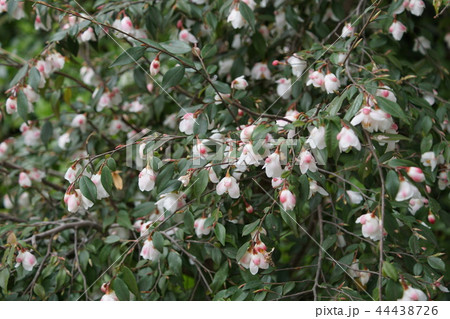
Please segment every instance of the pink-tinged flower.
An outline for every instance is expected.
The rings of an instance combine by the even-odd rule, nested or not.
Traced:
[[[44,60],[40,60],[36,62],[36,68],[40,73],[41,78],[45,78],[44,79],[49,77],[52,71],[52,67],[50,62]]]
[[[102,184],[101,179],[101,172],[100,172],[96,174],[94,174],[91,178],[91,180],[95,185],[97,189],[97,199],[99,200],[109,197],[109,195]]]
[[[436,220],[435,215],[430,211],[428,215],[428,221],[432,224],[434,224]]]
[[[254,275],[258,273],[259,269],[268,269],[269,265],[267,258],[268,259],[269,258],[267,253],[265,250],[259,251],[257,251],[255,247],[251,256],[251,257],[249,265],[249,269],[252,275]]]
[[[194,227],[197,237],[201,238],[203,234],[205,236],[210,234],[212,228],[211,226],[205,227],[205,222],[207,219],[206,217],[202,217],[197,219],[194,221]]]
[[[121,131],[126,131],[127,126],[126,125],[122,120],[118,119],[115,119],[111,121],[108,129],[108,134],[112,136],[117,134]]]
[[[38,168],[33,168],[28,174],[28,175],[32,181],[41,182],[42,182],[42,179],[46,177],[46,176],[45,172],[37,169]]]
[[[80,70],[80,75],[82,80],[85,84],[90,85],[96,86],[99,82],[99,80],[96,75],[94,70],[91,68],[87,66],[83,66]]]
[[[405,0],[393,13],[394,15],[398,15],[404,12],[405,9],[408,8],[409,4],[409,0]]]
[[[382,227],[381,227],[379,219],[374,214],[368,213],[359,217],[356,221],[356,223],[358,223],[362,224],[362,233],[365,238],[369,238],[375,241],[377,241],[381,239],[383,235]]]
[[[7,0],[0,0],[0,13],[7,12],[8,10],[8,4]]]
[[[406,26],[402,24],[402,23],[398,21],[394,21],[390,27],[389,26],[389,31],[392,35],[395,40],[399,41],[402,39],[403,35],[407,30]]]
[[[351,204],[358,204],[362,202],[363,201],[363,197],[359,192],[348,190],[346,192],[349,198],[349,200]]]
[[[239,170],[241,171],[245,171],[246,166],[249,165],[259,166],[261,161],[263,160],[262,156],[258,153],[254,151],[253,146],[251,142],[249,142],[244,145],[242,149],[242,152],[236,164],[237,167],[242,167],[243,170]]]
[[[213,168],[211,164],[207,164],[205,167],[208,171],[209,176],[209,180],[213,183],[218,183],[219,181],[219,180],[216,173]]]
[[[377,89],[376,94],[378,96],[380,96],[396,103],[397,99],[393,92],[391,88],[387,86],[384,86]]]
[[[324,85],[327,92],[329,94],[333,93],[339,89],[340,83],[339,79],[332,73],[329,73],[325,76],[324,81]]]
[[[71,127],[76,128],[80,128],[80,129],[83,133],[86,129],[87,121],[86,115],[84,114],[77,114],[73,119],[71,123]]]
[[[425,4],[424,1],[420,0],[410,0],[409,3],[408,8],[412,15],[421,16],[425,8]]]
[[[152,76],[156,76],[159,73],[160,69],[160,65],[159,56],[156,56],[154,60],[151,62],[150,69],[150,73]]]
[[[425,176],[423,172],[420,168],[416,167],[407,167],[406,170],[408,175],[413,181],[418,182],[424,182],[425,180]]]
[[[280,155],[277,151],[275,152],[265,159],[265,163],[263,167],[265,170],[267,177],[272,177],[277,178],[281,177],[282,172],[283,172],[280,161]]]
[[[95,40],[95,35],[94,31],[92,27],[90,27],[82,33],[79,38],[81,42],[88,42],[94,40]]]
[[[414,42],[413,51],[415,52],[419,51],[422,55],[426,55],[428,49],[429,50],[431,48],[431,44],[430,40],[429,40],[423,36],[418,36],[420,37],[415,38]]]
[[[133,29],[133,24],[131,20],[128,16],[125,16],[120,22],[120,28],[123,32],[130,33]]]
[[[292,89],[291,81],[290,79],[282,78],[276,81],[277,85],[277,93],[281,98],[285,99],[289,99]]]
[[[285,115],[284,118],[292,122],[293,122],[298,119],[298,118],[300,114],[297,110],[288,110]],[[285,120],[276,120],[276,123],[279,128],[285,128],[283,127],[290,123],[289,122]]]
[[[349,23],[345,23],[345,24],[342,30],[341,37],[344,38],[351,37],[354,33],[354,27]]]
[[[9,195],[7,194],[5,194],[3,198],[3,204],[4,208],[9,209],[13,208],[14,206],[14,204],[11,199]]]
[[[258,62],[253,67],[251,71],[251,77],[256,80],[265,79],[270,80],[271,78],[271,73],[266,63]]]
[[[256,2],[253,0],[240,0],[249,6],[250,9],[253,10],[256,8]]]
[[[65,57],[58,52],[54,53],[53,53],[47,56],[46,61],[48,61],[53,71],[57,71],[63,69],[65,64]]]
[[[353,147],[358,150],[361,150],[361,145],[358,138],[352,129],[351,129],[347,127],[342,127],[340,133],[338,133],[337,137],[336,137],[339,142],[339,146],[340,152],[345,152],[351,148],[349,147]]]
[[[64,201],[67,206],[68,211],[72,213],[77,213],[81,205],[81,198],[76,191],[71,193],[66,193],[64,196]]]
[[[431,167],[432,172],[435,168],[437,164],[438,160],[434,153],[434,152],[429,151],[431,152],[426,152],[422,154],[421,159],[422,164],[427,167]]]
[[[211,151],[203,142],[199,141],[194,145],[192,150],[194,159],[195,158],[206,159],[208,156],[208,152]]]
[[[296,198],[294,194],[289,190],[285,188],[280,192],[280,199],[281,205],[282,205],[284,210],[287,211],[293,210],[295,207],[296,202]]]
[[[140,256],[147,260],[154,261],[158,260],[160,256],[160,253],[155,247],[152,240],[151,239],[147,239],[144,244],[141,251]]]
[[[188,183],[189,184],[191,176],[190,174],[186,174],[188,175],[184,175],[178,178],[178,181],[180,181],[184,187],[187,187]]]
[[[400,178],[400,183],[398,192],[395,199],[397,201],[401,201],[408,200],[412,198],[420,198],[421,196],[420,192],[419,191],[416,186],[412,185],[410,182],[403,178]]]
[[[351,277],[352,276],[354,278],[359,278],[360,283],[364,286],[366,285],[370,278],[370,272],[360,271],[359,266],[359,262],[357,258],[352,264],[348,271]],[[363,270],[367,270],[366,266]]]
[[[308,199],[309,199],[316,193],[318,193],[322,195],[323,196],[328,196],[329,194],[325,189],[318,185],[318,184],[315,180],[311,180],[309,183],[309,194]]]
[[[361,108],[354,117],[351,121],[351,124],[354,126],[361,124],[363,128],[367,130],[368,132],[372,132],[375,131],[374,126],[374,120],[372,116],[370,115],[374,112],[373,111],[370,106],[366,106],[362,108]]]
[[[139,174],[139,178],[138,182],[139,188],[142,191],[149,191],[153,190],[154,186],[155,186],[156,176],[155,172],[152,169],[148,168],[144,168]]]
[[[6,140],[1,143],[0,144],[0,158],[2,158],[7,152],[9,147],[8,146],[8,141]]]
[[[26,85],[25,87],[24,85],[23,91],[26,96],[29,103],[33,103],[39,100],[39,94],[38,94],[34,91],[30,85]]]
[[[306,150],[302,150],[300,154],[299,161],[299,166],[302,174],[306,174],[306,173],[309,169],[312,173],[317,171],[316,161],[312,154],[308,151]]]
[[[157,208],[158,206],[158,211],[163,212],[166,210],[171,213],[173,213],[180,209],[186,204],[185,199],[186,195],[183,193],[180,194],[176,193],[168,193],[160,195],[160,199],[156,202]]]
[[[12,114],[17,112],[17,101],[16,97],[11,96],[7,99],[6,104],[6,110],[7,114]]]
[[[238,90],[244,90],[247,88],[248,84],[249,83],[245,80],[245,76],[243,75],[233,80],[231,84],[231,88]]]
[[[192,135],[193,133],[193,129],[195,121],[195,118],[193,113],[186,113],[183,117],[183,118],[179,125],[179,130],[184,133],[188,135]]]
[[[35,146],[39,144],[40,142],[40,131],[38,128],[34,127],[29,127],[26,123],[22,123],[20,127],[20,131],[22,132],[22,136],[24,137],[24,144],[28,146]]]
[[[318,126],[320,127],[315,127],[310,131],[310,135],[307,140],[306,142],[312,149],[316,149],[316,148],[320,150],[326,148],[325,135],[325,127],[323,126]]]
[[[419,197],[421,198],[411,198],[409,201],[408,209],[411,214],[413,215],[417,214],[415,213],[426,204],[428,204],[428,200],[424,197]]]
[[[277,188],[283,184],[285,180],[286,179],[280,178],[272,178],[271,183],[271,184],[273,188]]]
[[[36,257],[31,253],[29,251],[23,250],[21,252],[20,250],[16,258],[16,263],[15,268],[19,267],[21,264],[25,271],[32,271],[33,268],[37,263]]]
[[[230,176],[227,173],[227,176],[222,179],[217,185],[216,187],[216,191],[218,195],[221,195],[225,193],[228,193],[230,197],[235,199],[240,197],[240,192],[239,185],[234,177]]]
[[[308,80],[306,84],[307,86],[312,85],[315,87],[319,88],[323,88],[325,83],[325,78],[322,72],[320,71],[314,71],[309,74]]]
[[[414,288],[411,287],[413,286],[407,286],[406,289],[404,289],[403,295],[401,299],[398,299],[398,301],[427,301],[427,298],[424,292],[418,289]]]
[[[243,27],[244,26],[246,22],[239,9],[238,5],[235,5],[231,10],[227,19],[228,20],[226,21],[231,23],[233,28],[235,29],[239,29]]]
[[[119,300],[114,291],[111,290],[110,292],[102,296],[101,300],[99,301],[119,301]]]
[[[295,56],[292,56],[288,58],[287,61],[290,65],[292,69],[292,74],[297,78],[303,75],[303,73],[307,67],[307,62]]]
[[[28,174],[24,172],[21,172],[19,175],[19,185],[24,188],[32,187],[31,186],[32,182]]]
[[[256,126],[254,125],[250,125],[248,126],[247,126],[241,131],[240,136],[241,141],[245,142],[249,142],[252,136],[252,134]]]
[[[450,185],[447,172],[445,171],[443,171],[439,173],[438,178],[438,187],[440,190],[444,190],[446,188]]]
[[[69,144],[71,140],[70,138],[70,134],[71,133],[67,132],[63,134],[58,138],[57,144],[58,142],[58,147],[63,150],[67,149],[67,145]]]
[[[186,29],[184,29],[180,31],[178,37],[180,41],[183,41],[189,43],[198,43],[198,41],[195,36]]]

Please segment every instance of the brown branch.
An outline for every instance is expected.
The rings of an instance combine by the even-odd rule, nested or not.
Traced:
[[[24,240],[24,242],[30,242],[34,237],[34,239],[38,239],[53,235],[63,231],[67,229],[83,227],[93,227],[99,230],[99,231],[103,231],[101,225],[91,221],[81,221],[79,222],[68,223],[63,225],[41,233],[36,234]]]

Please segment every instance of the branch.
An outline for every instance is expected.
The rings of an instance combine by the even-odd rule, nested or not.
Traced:
[[[319,279],[321,271],[322,264],[323,258],[323,250],[324,249],[319,249],[319,253],[317,267],[314,283],[314,285],[312,289],[314,297],[314,301],[317,301],[317,288],[319,285]],[[323,228],[322,207],[320,203],[317,209],[318,218],[319,230],[320,242],[319,240],[320,245],[318,245],[322,248],[323,244],[323,236],[324,238],[323,229]]]
[[[75,222],[66,224],[41,233],[36,234],[24,240],[24,242],[29,242],[33,240],[34,237],[34,239],[38,239],[50,236],[61,232],[67,229],[83,227],[93,227],[97,229],[102,232],[102,228],[101,225],[91,221],[81,221],[79,222]]]

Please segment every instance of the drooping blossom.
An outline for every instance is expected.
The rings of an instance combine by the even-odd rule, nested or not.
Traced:
[[[217,185],[216,187],[216,191],[218,195],[221,195],[225,193],[228,193],[230,197],[235,199],[240,197],[240,192],[239,185],[236,180],[236,179],[228,174],[227,175],[227,176],[222,179]]]
[[[296,197],[291,191],[286,188],[284,188],[280,193],[280,199],[281,205],[282,205],[284,210],[287,211],[293,210],[295,207],[296,201]]]
[[[427,167],[431,167],[432,172],[435,168],[438,162],[438,158],[436,157],[434,152],[430,151],[422,154],[421,159],[422,164]]]
[[[243,75],[233,80],[231,84],[231,88],[238,90],[244,90],[247,88],[248,84],[249,83],[245,80],[245,76]]]
[[[200,217],[194,221],[194,227],[197,237],[201,238],[203,234],[204,235],[209,235],[212,229],[212,227],[211,226],[205,227],[205,221],[208,219],[205,217]]]
[[[310,131],[310,135],[307,140],[306,142],[312,149],[316,149],[316,148],[320,150],[326,148],[325,135],[325,127],[323,126],[318,126],[320,127],[315,127]]]
[[[389,31],[392,35],[395,40],[399,41],[402,39],[403,35],[407,30],[406,26],[399,21],[394,21],[390,27],[389,26]]]
[[[147,239],[144,244],[141,251],[140,256],[147,260],[154,261],[158,260],[161,253],[156,249],[151,239]]]
[[[275,151],[275,152],[265,159],[265,163],[263,167],[264,170],[265,168],[266,175],[271,178],[273,177],[277,178],[281,177],[282,171],[282,169],[280,161],[280,155],[278,151]]]
[[[156,173],[149,167],[145,167],[139,174],[138,184],[141,191],[152,191],[155,186],[156,177]]]
[[[183,117],[183,118],[179,125],[179,130],[184,133],[188,135],[192,135],[195,121],[194,113],[186,113]]]
[[[333,93],[339,89],[340,83],[339,79],[332,73],[328,73],[324,78],[324,86],[328,94],[329,94]]]
[[[363,197],[360,192],[353,191],[349,190],[346,191],[346,192],[349,198],[350,203],[353,204],[358,204],[362,202],[363,201]]]
[[[369,238],[375,241],[377,241],[381,239],[383,235],[383,232],[382,227],[378,218],[375,214],[367,213],[357,218],[356,223],[360,223],[362,226],[362,233],[365,238]]]
[[[302,174],[306,174],[307,171],[316,172],[317,170],[316,161],[312,154],[308,151],[303,149],[300,153],[299,160],[299,166]]]
[[[361,146],[360,142],[358,138],[352,129],[349,128],[344,126],[338,134],[336,138],[339,142],[339,146],[340,152],[345,152],[351,148],[352,147],[353,147],[358,150],[361,150]]]
[[[15,268],[19,267],[21,264],[25,271],[32,271],[33,268],[37,263],[36,257],[31,253],[27,250],[24,249],[20,250],[16,258],[16,263]]]

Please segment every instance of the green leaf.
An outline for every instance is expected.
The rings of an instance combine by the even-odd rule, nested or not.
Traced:
[[[398,272],[396,268],[390,263],[386,261],[383,264],[383,266],[382,270],[384,274],[395,281],[399,280],[398,279]]]
[[[94,203],[97,198],[97,189],[94,183],[86,176],[81,176],[79,184],[82,195],[86,197],[88,199]]]
[[[172,68],[164,74],[163,78],[162,85],[166,89],[177,85],[183,78],[185,73],[185,68],[181,66],[177,66]]]
[[[121,226],[131,230],[133,229],[133,227],[132,225],[128,214],[127,211],[123,210],[120,210],[117,216],[117,223]]]
[[[47,145],[53,135],[53,127],[51,122],[49,121],[45,121],[41,129],[41,133],[40,137],[45,146],[46,145]]]
[[[44,300],[45,298],[45,291],[44,287],[41,285],[42,284],[36,283],[33,289],[34,293],[41,299]]]
[[[164,239],[161,233],[159,232],[157,232],[153,234],[152,237],[154,247],[160,252],[163,252],[164,244]]]
[[[105,242],[103,243],[110,244],[120,241],[120,237],[116,235],[111,235],[107,237],[104,241]]]
[[[242,236],[245,236],[249,234],[254,231],[259,224],[260,223],[260,219],[257,219],[257,220],[253,222],[250,224],[244,226]]]
[[[111,157],[107,159],[107,166],[113,171],[115,171],[117,167],[116,162],[112,157]]]
[[[13,87],[16,84],[27,74],[28,68],[28,64],[24,64],[24,66],[20,69],[19,70],[11,81],[9,85],[9,87]]]
[[[154,202],[147,202],[137,205],[133,211],[133,216],[136,217],[140,217],[145,216],[152,212],[154,210],[155,206]]]
[[[144,54],[146,50],[146,48],[141,46],[137,47],[132,47],[128,49],[118,56],[114,62],[109,66],[112,67],[125,65],[131,63],[136,63]]]
[[[409,123],[409,121],[406,115],[400,105],[395,102],[394,102],[383,97],[378,96],[376,97],[378,104],[378,106],[384,111],[395,117],[399,118],[403,120],[407,123]]]
[[[129,268],[125,266],[122,267],[122,272],[121,277],[124,282],[125,282],[129,289],[136,297],[139,301],[141,299],[140,292],[140,291],[137,284],[135,276]]]
[[[17,98],[17,103],[18,113],[22,119],[26,122],[27,122],[28,118],[28,100],[24,92],[19,90]]]
[[[231,88],[228,84],[218,81],[214,81],[216,82],[213,82],[214,87],[216,88],[218,92],[226,94],[230,94],[231,92]]]
[[[236,254],[236,261],[238,261],[239,262],[240,260],[244,255],[247,251],[249,247],[249,243],[247,242],[243,244],[238,250]]]
[[[345,98],[346,98],[346,94],[342,94],[341,96],[337,96],[333,99],[328,108],[328,112],[330,116],[336,116],[339,111]]]
[[[185,230],[192,231],[192,230],[194,226],[194,217],[192,213],[190,211],[186,210],[184,214],[184,220]]]
[[[441,259],[437,257],[431,256],[427,258],[427,260],[428,264],[433,268],[438,270],[445,271],[445,264],[442,259]]]
[[[249,24],[253,31],[255,31],[255,19],[254,12],[250,9],[248,5],[242,1],[239,4],[239,10],[240,12],[244,18]]]
[[[160,43],[160,46],[164,49],[170,53],[175,54],[182,54],[186,53],[191,52],[191,48],[192,49],[190,45],[183,41],[175,40],[171,40],[166,42]]]
[[[206,47],[205,45],[201,51],[201,57],[205,60],[216,55],[217,51],[218,50],[216,45],[212,44],[207,44]]]
[[[38,91],[39,87],[40,79],[40,74],[38,70],[34,67],[33,66],[30,70],[28,80],[28,84],[32,87],[34,91]]]
[[[112,193],[113,178],[112,177],[111,171],[108,166],[104,166],[102,169],[101,176],[101,182],[106,191],[111,195]]]
[[[127,301],[129,300],[130,292],[127,286],[123,280],[118,277],[117,276],[114,280],[113,285],[113,289],[117,296],[119,300],[123,301]]]
[[[386,189],[390,197],[394,199],[395,198],[399,188],[399,179],[397,174],[394,170],[390,170],[387,174],[385,184],[386,182]]]
[[[196,179],[193,185],[193,192],[196,197],[200,197],[205,190],[208,184],[209,180],[209,175],[206,169],[199,172],[201,173],[198,174]]]
[[[4,268],[0,273],[0,288],[4,289],[3,290],[4,295],[6,295],[8,283],[10,275],[9,270],[6,268]]]
[[[222,245],[225,246],[226,229],[225,228],[222,224],[218,223],[217,223],[214,230],[217,238]]]
[[[179,254],[173,251],[169,252],[168,261],[169,268],[173,273],[177,275],[181,275],[181,266],[182,262],[181,258]]]
[[[345,113],[344,120],[350,121],[353,116],[357,113],[360,108],[362,104],[364,96],[361,92],[353,101],[351,105]]]

